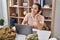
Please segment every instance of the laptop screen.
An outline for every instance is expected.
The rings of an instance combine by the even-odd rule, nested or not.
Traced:
[[[26,25],[19,24],[15,24],[16,29],[16,33],[19,34],[25,35],[32,34],[33,33],[32,28],[32,26]]]

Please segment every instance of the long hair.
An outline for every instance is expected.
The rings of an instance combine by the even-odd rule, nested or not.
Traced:
[[[32,4],[35,5],[39,6],[38,7],[38,13],[41,9],[41,5],[37,3]]]
[[[38,6],[38,13],[41,9],[42,13],[41,11],[40,15],[43,15],[43,11],[40,4],[39,3],[35,3],[33,4]]]

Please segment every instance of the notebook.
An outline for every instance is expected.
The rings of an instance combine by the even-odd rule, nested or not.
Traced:
[[[32,34],[33,33],[32,28],[32,26],[26,25],[19,24],[15,24],[16,29],[16,33],[19,34],[25,35]]]

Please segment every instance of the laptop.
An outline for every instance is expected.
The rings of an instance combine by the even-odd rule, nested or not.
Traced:
[[[26,25],[19,24],[15,24],[16,29],[16,33],[19,34],[25,35],[32,34],[33,33],[32,28],[32,26]]]
[[[51,32],[52,31],[41,30],[37,32],[38,35],[38,39],[41,40],[48,40],[50,36]]]

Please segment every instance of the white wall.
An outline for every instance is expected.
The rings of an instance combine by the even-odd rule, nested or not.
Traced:
[[[2,5],[3,15],[4,21],[5,19],[4,25],[8,25],[8,21],[7,10],[7,1],[6,0],[2,0]]]
[[[60,40],[60,0],[56,0],[56,8],[55,15],[55,19],[54,30],[54,37],[58,38],[58,40]]]
[[[2,6],[2,0],[0,0],[0,18],[3,18]]]

